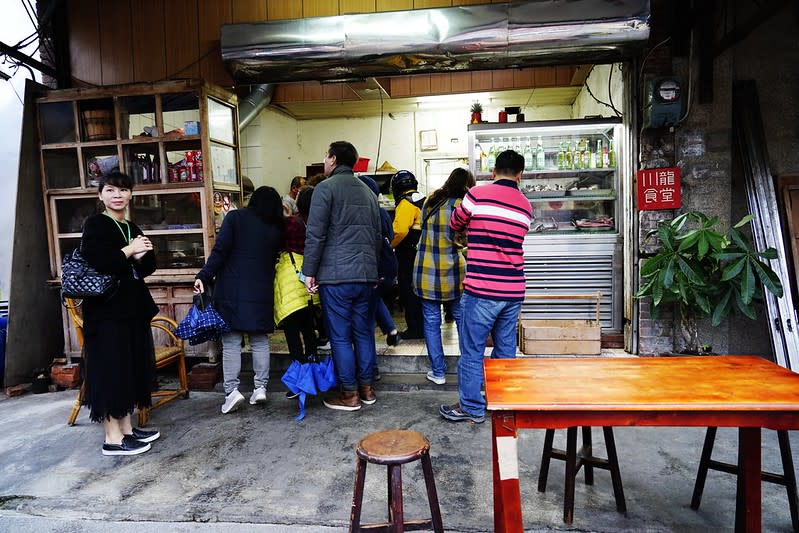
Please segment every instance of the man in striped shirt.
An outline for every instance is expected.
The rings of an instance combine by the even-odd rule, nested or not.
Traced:
[[[453,405],[442,405],[439,410],[442,417],[452,421],[468,420],[478,424],[484,422],[486,401],[481,394],[483,383],[483,360],[487,337],[491,334],[494,346],[491,358],[514,358],[516,354],[516,334],[518,318],[525,292],[524,263],[522,245],[532,220],[531,202],[518,190],[524,167],[524,157],[511,149],[497,155],[493,183],[474,187],[467,192],[463,201],[452,213],[450,225],[454,231],[467,231],[467,267],[461,304],[467,312],[463,313],[462,337],[460,341],[461,355],[458,365],[459,404]]]

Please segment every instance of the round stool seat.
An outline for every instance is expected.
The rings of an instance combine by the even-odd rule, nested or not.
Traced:
[[[377,432],[368,435],[359,441],[356,447],[357,456],[371,463],[386,465],[404,464],[418,459],[429,452],[430,445],[428,439],[420,433],[413,431],[396,429]]]

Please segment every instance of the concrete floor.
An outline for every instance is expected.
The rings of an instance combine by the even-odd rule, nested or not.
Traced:
[[[354,477],[355,442],[367,433],[388,428],[408,428],[428,436],[444,522],[447,531],[484,532],[493,530],[490,424],[448,423],[436,414],[438,405],[458,400],[454,390],[378,391],[378,402],[354,413],[328,411],[316,397],[310,401],[306,420],[295,422],[296,403],[285,399],[276,382],[265,406],[249,406],[227,416],[218,412],[224,396],[219,392],[196,392],[153,412],[150,424],[163,432],[149,453],[137,457],[113,458],[101,456],[101,426],[89,423],[87,410],[82,410],[74,428],[65,423],[76,393],[72,391],[0,399],[0,531],[142,531],[162,531],[323,532],[346,531]],[[595,470],[595,485],[577,484],[574,526],[562,523],[563,463],[553,462],[546,494],[536,490],[544,431],[523,431],[519,442],[520,468],[525,528],[530,531],[731,531],[734,523],[735,478],[729,474],[710,472],[700,511],[690,510],[689,503],[705,431],[701,428],[615,428],[615,433],[628,512],[625,517],[615,511],[609,473]],[[764,482],[763,487],[763,531],[790,531],[791,522],[784,488]],[[385,511],[385,467],[368,466],[363,521],[383,521]],[[414,464],[403,468],[405,509],[407,518],[428,516],[421,468]],[[781,472],[776,433],[763,430],[763,468]],[[735,462],[735,430],[720,429],[714,458]],[[601,431],[593,432],[596,452],[604,453]],[[559,431],[555,443],[562,446],[565,431]],[[246,381],[241,391],[251,390]]]

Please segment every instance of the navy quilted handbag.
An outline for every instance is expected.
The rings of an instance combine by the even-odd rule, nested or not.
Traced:
[[[90,298],[103,296],[116,289],[118,283],[114,275],[99,273],[92,267],[88,263],[80,253],[80,249],[76,249],[62,258],[62,270],[61,281],[63,297],[78,299]]]

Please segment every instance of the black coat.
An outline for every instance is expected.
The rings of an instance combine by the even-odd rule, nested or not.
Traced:
[[[109,297],[104,297],[88,299],[83,303],[84,329],[92,330],[101,320],[132,319],[140,319],[147,322],[159,312],[143,279],[154,272],[156,267],[154,251],[147,252],[140,261],[125,257],[121,250],[127,243],[127,238],[114,221],[108,215],[98,214],[87,219],[84,228],[81,247],[82,253],[88,263],[101,273],[114,274],[119,281],[119,288]],[[143,234],[141,230],[133,223],[128,221],[131,239]]]
[[[270,333],[274,331],[274,286],[275,268],[281,245],[282,232],[280,226],[263,223],[254,210],[245,208],[232,211],[226,215],[212,251],[206,263],[197,276],[207,285],[215,281],[213,305],[232,330],[249,332]]]

